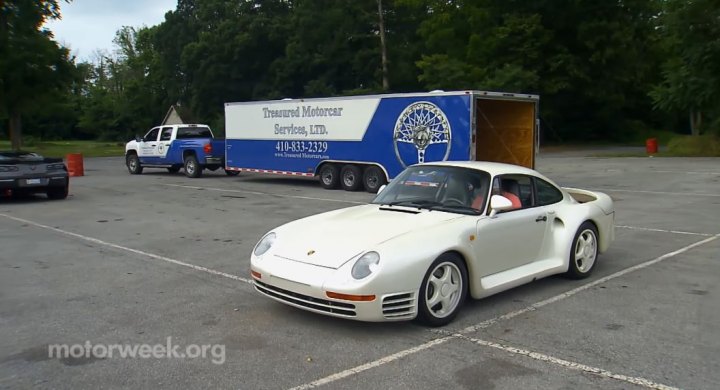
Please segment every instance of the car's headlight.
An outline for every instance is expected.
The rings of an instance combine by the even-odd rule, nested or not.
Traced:
[[[258,243],[255,247],[253,252],[256,256],[260,256],[267,252],[272,246],[276,240],[276,235],[273,231],[263,237]]]
[[[355,263],[352,268],[351,274],[354,279],[359,280],[365,278],[373,273],[377,269],[380,259],[380,255],[376,252],[367,252],[358,259]]]
[[[1,165],[0,166],[0,172],[15,172],[19,170],[17,166]]]

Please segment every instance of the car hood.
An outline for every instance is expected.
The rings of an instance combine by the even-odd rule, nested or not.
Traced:
[[[276,230],[277,240],[273,252],[275,256],[305,263],[336,269],[354,257],[386,241],[409,232],[420,230],[447,221],[464,217],[462,215],[439,211],[418,210],[413,208],[391,207],[369,204],[324,213],[289,223]]]

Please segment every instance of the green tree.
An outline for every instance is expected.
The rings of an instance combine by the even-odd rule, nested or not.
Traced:
[[[59,90],[67,87],[73,80],[74,68],[67,49],[59,47],[48,30],[41,28],[46,20],[60,18],[60,9],[56,0],[15,0],[10,2],[0,1],[0,117],[9,119],[10,136],[13,149],[19,149],[22,144],[22,115],[33,106],[41,105]]]
[[[662,80],[649,92],[657,109],[671,111],[681,110],[689,114],[691,134],[699,135],[707,122],[718,121],[715,125],[720,132],[720,101],[717,97],[720,93],[720,3],[716,0],[664,0],[659,20],[658,29],[662,37],[667,60],[662,64]]]

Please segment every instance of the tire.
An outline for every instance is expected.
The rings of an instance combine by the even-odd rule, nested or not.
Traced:
[[[64,186],[60,187],[48,187],[46,192],[47,198],[54,200],[59,200],[66,199],[68,195],[69,189],[69,179]]]
[[[383,170],[376,166],[368,166],[363,173],[363,185],[365,190],[370,193],[377,193],[381,186],[387,184],[387,180]]]
[[[351,164],[343,165],[340,175],[340,183],[342,188],[347,191],[357,191],[362,184],[362,171],[360,167]]]
[[[179,166],[174,166],[167,168],[167,169],[169,173],[178,173],[180,171],[181,167]]]
[[[238,171],[234,171],[225,169],[225,172],[227,176],[238,176],[240,172]]]
[[[190,178],[198,178],[202,176],[202,168],[199,163],[195,155],[193,154],[188,154],[184,159],[184,165],[185,175]]]
[[[582,279],[590,276],[594,269],[597,262],[598,250],[598,234],[597,229],[593,223],[586,221],[579,228],[574,237],[570,253],[569,264],[568,270],[566,276],[573,279]]]
[[[422,281],[418,302],[418,320],[427,325],[435,327],[446,325],[454,319],[465,301],[468,289],[468,279],[466,266],[462,259],[456,254],[447,253],[440,256],[432,263]],[[444,298],[442,290],[453,290],[446,293]],[[448,280],[444,280],[445,274],[449,276]]]
[[[134,154],[128,154],[126,157],[126,165],[130,174],[142,174],[143,170],[143,168],[141,164],[137,155],[133,153]]]
[[[338,165],[328,163],[323,165],[320,169],[319,174],[321,186],[326,189],[334,189],[338,188],[340,180],[340,175]]]

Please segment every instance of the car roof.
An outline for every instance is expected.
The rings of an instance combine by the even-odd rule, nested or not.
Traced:
[[[467,168],[486,171],[492,175],[513,174],[524,174],[545,177],[536,171],[528,168],[516,165],[501,163],[482,161],[443,161],[441,162],[431,162],[417,165],[449,166]]]

